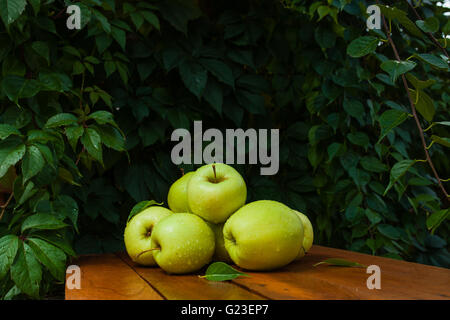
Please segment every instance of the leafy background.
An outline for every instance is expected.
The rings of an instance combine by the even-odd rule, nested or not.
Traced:
[[[280,172],[274,176],[259,176],[259,165],[235,166],[247,180],[250,201],[261,199],[279,200],[307,214],[315,227],[315,243],[334,247],[449,268],[449,204],[428,164],[402,81],[402,75],[406,75],[432,161],[447,188],[450,175],[449,104],[450,100],[446,35],[450,35],[450,25],[444,9],[432,1],[422,1],[416,9],[423,19],[418,19],[406,1],[396,1],[395,9],[383,8],[402,62],[397,62],[384,30],[366,30],[366,7],[374,3],[359,0],[287,1],[262,0],[218,1],[162,0],[158,1],[86,0],[80,1],[0,0],[0,205],[0,296],[6,299],[62,296],[66,264],[77,254],[124,250],[122,236],[129,211],[136,202],[151,199],[165,202],[169,185],[180,176],[180,169],[171,163],[170,152],[173,146],[169,136],[175,127],[192,129],[194,120],[203,120],[203,128],[280,128]],[[82,30],[68,30],[66,8],[75,3],[81,8]],[[427,35],[428,31],[434,36],[442,50]]]

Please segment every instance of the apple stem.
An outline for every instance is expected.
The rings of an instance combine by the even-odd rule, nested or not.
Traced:
[[[212,168],[214,173],[214,178],[216,184],[217,182],[216,171],[215,164],[212,164]]]
[[[154,248],[152,249],[151,249],[143,251],[136,256],[136,259],[140,257],[142,254],[152,251],[157,250],[162,250],[159,248]]]
[[[181,174],[183,177],[185,173],[183,168],[180,168]]]

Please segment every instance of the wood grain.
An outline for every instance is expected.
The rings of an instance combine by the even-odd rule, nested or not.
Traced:
[[[318,246],[313,246],[309,253],[301,260],[293,263],[279,270],[270,272],[252,272],[250,278],[240,278],[233,281],[247,288],[258,292],[272,299],[450,299],[450,270],[441,268],[363,254],[349,251]],[[313,267],[314,264],[329,258],[341,258],[367,265],[378,265],[381,270],[381,289],[368,290],[366,282],[369,276],[365,268],[340,267],[324,265]]]
[[[446,269],[336,249],[314,245],[306,257],[279,270],[268,272],[247,272],[251,277],[244,277],[225,282],[212,282],[198,277],[203,271],[194,275],[169,275],[159,268],[142,267],[133,263],[125,253],[82,257],[74,263],[80,265],[82,272],[82,290],[66,290],[66,299],[145,299],[204,300],[208,299],[225,300],[293,299],[297,300],[310,299],[439,299],[450,300],[450,270]],[[366,283],[370,274],[366,273],[366,268],[356,268],[321,265],[314,268],[313,264],[329,258],[341,258],[367,265],[378,265],[381,270],[381,289],[368,290]]]
[[[142,267],[132,262],[126,253],[117,254],[134,270],[164,297],[170,300],[257,300],[266,299],[258,294],[251,292],[251,289],[245,289],[236,284],[229,282],[213,282],[199,277],[200,273],[193,275],[170,275],[166,273],[161,269],[156,267]]]
[[[81,289],[68,289],[66,285],[65,291],[66,299],[71,300],[157,300],[163,299],[160,295],[139,276],[136,272],[114,254],[106,254],[99,256],[83,256],[78,259],[73,264],[80,266],[81,272]]]

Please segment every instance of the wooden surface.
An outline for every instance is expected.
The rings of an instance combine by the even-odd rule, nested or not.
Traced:
[[[247,272],[251,277],[242,277],[232,281],[220,282],[211,282],[199,277],[204,271],[194,275],[168,275],[159,268],[140,267],[132,262],[125,253],[83,256],[72,263],[81,266],[81,289],[66,289],[66,300],[91,299],[113,300],[131,299],[135,300],[152,299],[203,300],[212,299],[220,300],[225,299],[241,300],[282,299],[450,299],[450,270],[446,269],[401,261],[319,246],[313,246],[306,257],[279,270],[268,272]],[[314,264],[329,258],[341,258],[367,265],[378,265],[381,270],[381,289],[368,290],[366,283],[369,276],[365,268],[340,267],[323,265],[313,267]]]

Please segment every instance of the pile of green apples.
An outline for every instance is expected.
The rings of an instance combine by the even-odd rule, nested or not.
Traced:
[[[197,271],[212,261],[221,261],[227,263],[233,263],[246,270],[270,270],[284,266],[303,257],[313,244],[313,228],[307,216],[279,202],[270,200],[262,200],[245,204],[247,196],[247,189],[244,179],[233,167],[222,163],[216,163],[203,166],[194,172],[186,173],[171,186],[168,195],[168,209],[158,205],[148,207],[131,218],[125,229],[124,238],[126,249],[131,259],[138,264],[146,266],[158,266],[168,273],[178,274],[191,273]]]

